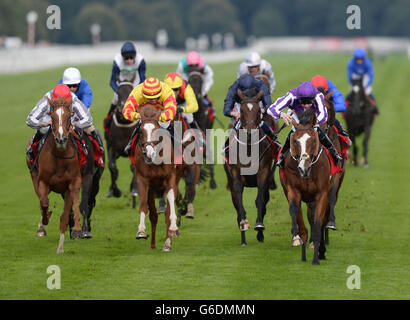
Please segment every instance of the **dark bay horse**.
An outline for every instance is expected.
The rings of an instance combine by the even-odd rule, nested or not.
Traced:
[[[119,157],[127,157],[124,150],[136,125],[136,122],[131,122],[125,119],[122,112],[126,100],[133,89],[133,79],[130,81],[118,81],[119,83],[117,92],[118,98],[117,105],[112,116],[111,124],[109,130],[105,132],[105,137],[107,144],[107,148],[109,164],[109,168],[111,176],[111,184],[108,192],[107,197],[120,197],[122,193],[116,183],[119,174],[116,161]],[[136,205],[137,188],[135,174],[131,164],[130,169],[132,173],[132,178],[130,186],[130,189],[133,200],[133,209]]]
[[[86,163],[81,168],[82,183],[81,194],[80,211],[83,217],[82,234],[82,238],[92,238],[91,229],[91,215],[96,203],[96,197],[99,191],[99,186],[100,180],[104,171],[104,165],[97,164],[94,154],[95,153],[94,148],[98,148],[98,142],[94,141],[83,129],[79,134],[79,139],[83,140],[87,149]],[[72,214],[70,217],[70,231],[73,226]],[[103,154],[102,157],[105,163],[105,154]]]
[[[352,80],[352,92],[349,101],[347,101],[347,107],[345,113],[345,117],[347,128],[353,147],[353,157],[352,159],[354,166],[357,166],[357,157],[358,151],[356,143],[356,137],[363,133],[364,133],[363,144],[363,156],[361,161],[365,169],[369,167],[367,156],[368,152],[368,144],[371,132],[371,128],[374,120],[374,110],[371,106],[371,103],[364,90],[362,79]]]
[[[198,128],[203,131],[205,138],[206,130],[208,129],[212,129],[213,125],[213,120],[212,122],[209,115],[209,111],[208,107],[203,100],[204,99],[201,92],[203,82],[202,73],[194,69],[189,71],[188,82],[191,86],[195,93],[198,104],[198,111],[194,113],[194,121]],[[210,189],[216,189],[217,186],[215,181],[214,174],[214,164],[206,164],[206,167],[209,168],[210,184]]]
[[[193,163],[188,163],[184,157],[181,164],[177,165],[177,177],[176,184],[179,185],[180,178],[184,178],[185,182],[185,193],[184,197],[179,193],[176,201],[179,215],[185,216],[188,218],[194,218],[194,210],[193,203],[195,196],[197,186],[200,180],[201,161],[196,161]],[[178,151],[182,153],[185,148],[190,147],[190,145],[195,144],[200,148],[199,143],[202,147],[202,135],[198,131],[191,128],[183,117],[181,112],[178,112],[174,120],[174,134],[176,131],[176,125],[181,126],[181,137],[178,137],[175,133],[175,139],[180,139],[183,150]],[[191,151],[191,156],[195,159],[195,152],[198,148]]]
[[[244,187],[255,187],[259,189],[255,203],[258,211],[257,216],[256,223],[254,228],[257,232],[257,238],[259,242],[264,242],[264,236],[263,232],[265,228],[263,222],[266,211],[266,206],[269,200],[269,176],[276,157],[276,145],[271,142],[260,127],[261,117],[261,111],[259,103],[264,91],[260,91],[255,97],[247,97],[238,89],[238,95],[242,101],[240,107],[240,115],[241,126],[239,132],[235,132],[233,136],[229,138],[230,140],[229,146],[225,148],[224,152],[226,160],[224,166],[228,181],[228,187],[230,191],[233,204],[237,212],[237,221],[241,234],[241,245],[246,245],[245,231],[249,229],[250,225],[246,217],[246,213],[243,204],[243,193]],[[257,163],[257,168],[251,173],[246,174],[242,169],[249,169],[252,164],[247,163],[243,157],[250,154],[254,157]]]
[[[140,222],[136,238],[139,239],[147,239],[145,223],[145,217],[149,209],[149,217],[151,224],[151,248],[156,248],[155,240],[158,215],[155,205],[155,198],[161,198],[164,194],[167,198],[167,207],[165,212],[166,232],[164,245],[162,251],[171,251],[171,239],[178,236],[177,218],[175,210],[175,200],[178,193],[178,187],[176,183],[176,176],[177,172],[174,162],[174,151],[169,134],[163,134],[165,130],[160,128],[158,120],[162,110],[157,110],[155,106],[147,105],[139,109],[141,117],[141,121],[138,128],[138,136],[136,141],[134,158],[136,163],[134,167],[137,181],[138,194],[140,201],[139,211],[140,213]],[[160,162],[159,157],[164,157]],[[160,139],[159,135],[163,137]]]
[[[82,231],[80,223],[79,205],[79,196],[82,181],[78,156],[74,139],[70,133],[71,123],[71,97],[68,101],[63,97],[59,97],[54,101],[47,99],[52,109],[51,117],[52,121],[51,129],[53,134],[48,134],[41,153],[38,158],[38,167],[31,171],[31,175],[34,189],[40,201],[40,205],[42,216],[36,235],[41,236],[45,235],[45,229],[48,224],[50,216],[48,194],[52,191],[63,195],[64,199],[64,210],[60,218],[60,238],[57,253],[64,253],[64,235],[69,223],[69,216],[73,207],[74,212],[74,225],[71,234],[71,238],[78,238],[82,236]],[[31,168],[30,160],[26,158],[27,166]]]
[[[308,204],[308,219],[311,226],[311,236],[314,246],[314,251],[313,264],[319,264],[319,259],[325,259],[324,227],[326,222],[326,214],[328,206],[328,195],[330,187],[331,168],[330,161],[319,140],[318,133],[313,129],[317,122],[315,112],[312,108],[298,115],[300,123],[299,124],[292,118],[292,122],[295,129],[290,138],[290,151],[285,160],[285,168],[280,170],[280,179],[284,192],[289,204],[289,210],[292,221],[292,246],[302,245],[302,261],[306,261],[306,245],[308,233],[304,223],[301,205],[302,201]]]

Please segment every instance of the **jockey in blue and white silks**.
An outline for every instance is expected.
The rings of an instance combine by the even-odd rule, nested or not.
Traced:
[[[311,82],[301,82],[298,87],[292,89],[284,96],[277,99],[269,108],[267,112],[276,119],[282,118],[287,126],[291,123],[292,116],[298,123],[299,121],[297,113],[302,112],[306,109],[311,108],[315,108],[318,125],[323,124],[327,121],[328,116],[326,108],[324,104],[324,97],[322,93],[314,87]],[[320,141],[329,151],[336,165],[339,164],[342,159],[333,145],[331,141],[320,127],[316,126],[319,136]],[[295,129],[292,125],[292,129],[288,135],[277,163],[280,168],[283,168],[283,161],[286,157],[288,151],[290,147],[290,135]],[[290,108],[287,114],[281,111],[286,107]]]
[[[364,88],[366,96],[369,96],[371,103],[374,108],[375,114],[378,114],[378,109],[376,105],[375,98],[372,92],[372,84],[374,80],[374,75],[373,66],[371,61],[366,55],[365,50],[361,48],[357,48],[354,52],[352,57],[349,61],[347,65],[347,79],[351,86],[353,80],[362,78]],[[346,100],[350,100],[351,95],[350,92],[346,99]]]
[[[91,108],[90,107],[92,103],[93,95],[92,90],[90,86],[86,80],[81,77],[80,71],[77,68],[71,67],[64,70],[63,77],[59,80],[59,84],[63,83],[69,87],[71,92],[74,93],[87,108]]]

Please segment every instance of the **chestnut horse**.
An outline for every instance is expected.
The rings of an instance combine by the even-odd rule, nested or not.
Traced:
[[[224,166],[228,181],[228,187],[231,192],[232,201],[237,212],[237,221],[241,234],[241,245],[246,245],[245,231],[249,229],[250,225],[246,217],[246,213],[243,204],[242,196],[244,187],[258,187],[258,192],[255,203],[258,211],[257,216],[256,223],[254,228],[257,232],[257,238],[259,242],[264,242],[264,237],[263,232],[265,228],[263,222],[266,211],[266,206],[269,200],[269,178],[276,151],[276,145],[271,142],[260,127],[261,117],[261,111],[259,101],[263,95],[263,91],[258,92],[255,97],[245,97],[241,90],[238,90],[238,95],[241,99],[240,112],[241,127],[246,133],[246,138],[241,141],[241,132],[234,134],[230,141],[229,146],[224,149],[226,159]],[[252,148],[256,146],[258,148],[257,155],[258,166],[255,174],[243,174],[242,169],[250,167],[248,163],[242,163],[241,158],[245,154],[252,153]],[[257,142],[252,141],[251,130],[256,133]],[[238,146],[236,154],[231,156],[230,149]]]
[[[324,152],[317,133],[314,128],[317,122],[315,110],[311,108],[298,114],[299,124],[292,118],[292,123],[296,131],[290,135],[290,151],[285,160],[285,168],[280,171],[280,179],[284,192],[289,204],[289,210],[292,221],[292,246],[302,245],[302,261],[306,261],[306,245],[308,233],[304,223],[301,205],[302,200],[309,206],[308,217],[311,227],[311,236],[314,246],[314,251],[313,264],[319,264],[319,259],[325,259],[324,227],[326,222],[326,213],[328,206],[328,195],[331,183],[331,164],[326,152]]]
[[[148,235],[146,232],[145,217],[149,209],[149,217],[151,224],[151,249],[156,248],[155,240],[156,236],[156,229],[158,218],[158,213],[155,206],[155,198],[160,198],[165,194],[167,198],[167,207],[165,212],[166,232],[164,245],[162,251],[171,251],[171,239],[178,236],[177,218],[175,210],[175,199],[178,194],[178,187],[176,183],[176,175],[177,171],[174,162],[174,152],[170,137],[168,133],[164,134],[165,130],[161,128],[158,121],[161,111],[156,109],[154,105],[146,105],[139,109],[141,120],[138,129],[138,134],[135,147],[135,164],[134,169],[136,174],[138,193],[140,201],[139,211],[140,213],[140,222],[137,234],[135,239],[147,239]],[[161,134],[162,140],[158,139]],[[158,158],[163,156],[163,160]]]
[[[63,195],[64,199],[64,210],[60,218],[60,238],[57,253],[64,253],[64,235],[68,225],[70,212],[74,208],[74,226],[70,236],[73,238],[80,238],[82,234],[80,222],[79,205],[79,196],[82,181],[79,162],[74,139],[70,133],[71,123],[71,99],[67,100],[63,97],[59,97],[54,101],[48,99],[52,111],[50,115],[52,120],[51,130],[53,135],[48,135],[38,159],[38,167],[31,171],[31,175],[34,189],[40,201],[40,205],[42,216],[37,232],[37,236],[45,235],[45,229],[48,224],[51,213],[48,209],[49,205],[48,195],[51,191]],[[30,160],[26,157],[27,166],[31,169]]]
[[[124,150],[136,125],[136,122],[131,122],[125,119],[122,113],[122,110],[126,100],[133,89],[133,84],[134,78],[129,81],[118,81],[119,83],[117,91],[118,99],[117,105],[112,115],[112,121],[109,130],[105,132],[105,138],[107,143],[107,147],[110,175],[111,173],[111,184],[108,192],[107,197],[120,197],[122,193],[116,183],[119,174],[116,162],[119,157],[127,157]],[[136,202],[137,190],[135,174],[131,164],[130,167],[132,174],[132,180],[130,186],[131,193],[133,201],[133,208],[136,208]]]
[[[185,181],[185,193],[184,197],[179,193],[176,201],[178,209],[178,214],[193,219],[194,217],[194,210],[193,203],[195,196],[197,186],[200,180],[200,175],[201,165],[200,161],[193,163],[187,163],[184,158],[181,164],[177,166],[177,177],[176,184],[179,185],[179,180],[183,177]],[[175,135],[174,139],[180,139],[182,146],[182,148],[191,147],[192,143],[198,145],[199,142],[202,146],[202,136],[197,136],[201,134],[198,129],[196,131],[190,127],[183,117],[181,112],[177,112],[176,116],[174,119],[174,131]],[[182,127],[180,138],[176,133],[176,124]],[[195,148],[191,153],[192,158],[195,158],[195,151],[199,148]]]

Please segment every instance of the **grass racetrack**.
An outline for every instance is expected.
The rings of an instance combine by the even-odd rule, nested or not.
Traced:
[[[56,255],[59,236],[59,218],[63,205],[60,195],[50,194],[50,207],[53,212],[45,238],[36,238],[35,233],[40,217],[39,201],[35,194],[25,160],[25,148],[34,131],[25,124],[27,115],[44,93],[55,86],[65,67],[24,74],[0,76],[2,118],[0,164],[1,215],[0,250],[0,299],[284,299],[410,299],[409,203],[408,199],[410,158],[408,123],[410,94],[410,61],[404,56],[389,56],[384,60],[374,59],[375,79],[373,90],[381,112],[374,123],[369,146],[369,169],[348,165],[336,209],[337,231],[330,231],[330,243],[326,253],[327,259],[318,266],[311,265],[313,250],[307,249],[307,262],[300,262],[300,247],[291,248],[291,222],[287,202],[277,176],[278,189],[272,191],[265,218],[265,242],[259,243],[253,228],[256,218],[256,189],[245,189],[244,196],[245,209],[252,228],[247,233],[247,247],[240,247],[240,233],[236,223],[236,215],[229,192],[225,189],[226,178],[222,165],[216,165],[217,190],[210,190],[207,182],[199,187],[194,205],[196,219],[190,220],[183,217],[179,238],[173,240],[172,251],[168,253],[161,252],[165,229],[164,215],[159,216],[156,250],[150,250],[148,241],[135,239],[140,215],[131,208],[129,160],[122,158],[117,162],[120,172],[118,185],[124,193],[121,198],[106,198],[110,179],[108,164],[104,173],[92,218],[92,240],[70,240],[67,232],[64,255]],[[293,87],[319,73],[329,78],[343,94],[347,94],[346,66],[349,55],[277,55],[267,57],[275,73],[277,87],[272,96],[273,102]],[[112,90],[109,86],[111,64],[80,66],[81,73],[93,88],[94,98],[91,112],[96,127],[102,132],[102,122],[112,98]],[[217,117],[228,123],[222,112],[226,91],[235,79],[239,61],[212,65],[216,77],[210,95],[217,108]],[[61,290],[47,289],[47,267],[55,264],[61,269]],[[345,272],[350,265],[359,266],[361,273],[360,290],[347,289],[346,282],[350,274]],[[175,71],[176,65],[151,65],[147,56],[147,76],[157,76],[162,80],[167,72]],[[289,129],[284,129],[279,136],[282,143]],[[151,223],[146,219],[148,234]]]

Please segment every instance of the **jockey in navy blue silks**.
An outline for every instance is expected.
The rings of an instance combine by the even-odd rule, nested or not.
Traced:
[[[361,48],[357,48],[354,52],[353,56],[349,61],[347,65],[347,78],[348,82],[352,85],[352,80],[362,78],[364,88],[366,96],[370,97],[371,104],[374,108],[374,113],[379,114],[376,104],[374,96],[372,93],[372,88],[371,86],[374,80],[374,75],[373,66],[371,61],[366,55],[365,50]],[[346,97],[346,100],[350,101],[351,93]]]
[[[240,120],[235,120],[240,118],[240,103],[241,101],[237,93],[239,88],[242,92],[249,90],[253,90],[255,96],[261,89],[264,93],[260,102],[261,108],[262,113],[265,113],[267,109],[272,103],[272,101],[269,93],[269,89],[265,86],[264,82],[260,80],[255,78],[249,74],[244,74],[237,79],[230,87],[224,102],[224,115],[232,118],[231,123],[235,130],[239,128],[240,124]],[[264,132],[274,141],[278,140],[272,129],[268,124],[262,121],[260,125]]]
[[[63,84],[67,85],[70,89],[70,91],[74,93],[87,108],[91,108],[90,107],[92,103],[93,95],[91,88],[87,81],[81,77],[80,71],[76,68],[71,67],[64,70],[63,77],[59,80],[58,84]]]

